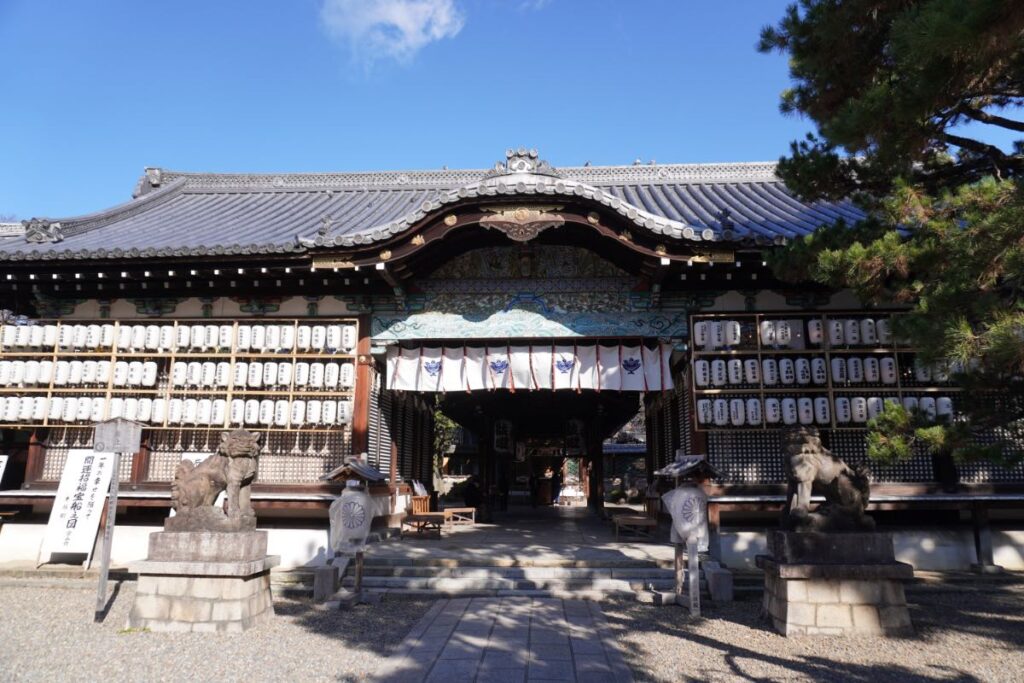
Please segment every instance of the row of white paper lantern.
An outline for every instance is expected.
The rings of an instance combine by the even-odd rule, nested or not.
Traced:
[[[824,425],[831,424],[832,404],[827,397],[788,398],[767,398],[762,402],[760,398],[702,399],[697,401],[697,416],[700,424],[720,426],[756,426],[762,424],[762,419],[766,424],[807,425],[815,424]],[[834,404],[835,416],[837,424],[864,423],[881,415],[885,401],[899,404],[899,398],[858,397],[836,397]],[[907,410],[919,410],[930,419],[950,419],[953,414],[953,403],[949,397],[919,397],[908,396],[903,398],[902,403]]]
[[[755,358],[735,359],[698,360],[694,361],[694,381],[697,387],[720,386],[762,383],[767,386],[796,384],[803,385],[813,384],[822,385],[827,384],[829,367],[824,358],[784,358],[780,360],[769,358],[759,361]],[[885,356],[881,358],[865,357],[831,358],[831,375],[833,383],[868,383],[897,384],[897,367],[894,357]]]
[[[815,319],[807,322],[807,341],[812,344],[823,344],[826,331],[831,346],[887,345],[892,342],[891,324],[887,319],[836,319],[825,321]],[[695,322],[693,333],[694,345],[707,350],[740,346],[743,340],[741,321],[733,320]],[[762,346],[777,347],[790,347],[801,331],[794,331],[793,324],[800,325],[800,321],[780,320],[767,320],[760,323],[758,331]]]
[[[153,361],[86,361],[14,360],[0,360],[0,386],[10,387],[49,386],[51,383],[56,386],[84,386],[93,385],[106,387],[109,383],[119,387],[152,387],[156,385],[159,372],[157,363]]]
[[[63,324],[51,325],[4,326],[0,338],[4,350],[17,349],[64,349],[93,350],[114,348],[125,351],[226,351],[230,350],[278,353],[287,353],[296,349],[302,352],[344,352],[353,350],[356,345],[356,329],[354,325],[238,325],[236,338],[234,325],[123,325],[117,328],[112,324]]]
[[[0,415],[6,423],[35,421],[92,422],[119,417],[142,422],[177,425],[223,426],[226,418],[230,418],[230,423],[240,425],[291,426],[348,424],[352,416],[352,402],[328,400],[255,400],[233,399],[230,404],[224,399],[181,399],[111,398],[108,410],[106,398],[100,397],[21,397],[11,396],[0,401]]]
[[[298,387],[314,389],[347,389],[353,386],[355,378],[353,363],[259,362],[236,362],[233,367],[228,362],[174,362],[171,372],[171,385],[177,387],[232,387],[236,388],[283,387]]]

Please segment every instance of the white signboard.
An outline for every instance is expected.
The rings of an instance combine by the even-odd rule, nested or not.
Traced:
[[[0,481],[2,481],[9,458],[9,455],[0,455]]]
[[[91,555],[112,474],[113,454],[95,452],[89,449],[69,449],[40,551],[40,557],[47,560],[52,553],[74,553]]]
[[[141,442],[141,424],[120,418],[116,418],[95,424],[93,446],[97,453],[133,453],[138,450]]]

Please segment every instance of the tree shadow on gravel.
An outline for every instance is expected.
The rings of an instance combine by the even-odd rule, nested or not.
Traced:
[[[706,606],[703,619],[691,619],[683,609],[640,607],[626,604],[605,611],[616,642],[629,632],[637,642],[645,642],[644,633],[672,636],[679,639],[679,648],[701,646],[721,654],[721,660],[706,658],[699,670],[679,670],[676,680],[705,681],[731,677],[739,680],[764,681],[794,678],[821,681],[876,683],[883,681],[977,681],[982,680],[969,671],[940,663],[930,663],[913,666],[895,663],[863,663],[836,661],[827,654],[838,641],[828,638],[799,640],[801,645],[814,644],[820,655],[795,652],[789,656],[777,654],[770,639],[778,638],[780,651],[785,640],[759,617],[760,603],[747,602]],[[928,641],[941,630],[955,629],[982,637],[1000,640],[1017,650],[1024,641],[1024,630],[1019,619],[997,618],[993,623],[991,614],[1020,614],[1021,597],[1000,601],[997,596],[975,602],[979,596],[971,595],[971,615],[953,616],[947,604],[911,605],[916,635],[893,640],[906,642],[908,648],[916,648]],[[709,620],[718,620],[735,625],[736,641],[699,633],[701,624]],[[647,666],[644,652],[637,648],[623,648],[623,656],[641,679]],[[779,668],[780,674],[768,675],[756,670],[766,665]],[[739,642],[748,639],[760,641],[756,650]],[[966,607],[963,595],[950,595],[951,603],[959,597],[961,608]],[[864,647],[865,637],[859,637],[854,645]],[[644,615],[636,610],[656,610]]]

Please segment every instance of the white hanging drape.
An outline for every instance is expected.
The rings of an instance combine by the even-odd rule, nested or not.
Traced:
[[[505,390],[530,390],[659,391],[673,389],[670,365],[671,347],[668,343],[654,347],[619,345],[526,345],[502,346],[389,348],[387,356],[387,389],[405,391],[442,392]]]

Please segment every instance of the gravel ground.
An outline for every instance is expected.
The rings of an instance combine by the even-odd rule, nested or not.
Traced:
[[[219,680],[224,681],[304,680],[360,680],[377,669],[429,607],[432,601],[390,598],[377,607],[361,606],[345,612],[331,611],[302,600],[276,599],[277,620],[241,635],[161,634],[123,631],[135,584],[124,583],[104,624],[92,624],[96,583],[87,580],[0,580],[0,681],[48,681],[76,678],[107,681]],[[639,681],[805,680],[880,683],[887,681],[1024,681],[1024,585],[1009,585],[990,591],[944,592],[940,590],[914,591],[908,597],[917,633],[913,638],[782,638],[759,621],[759,602],[743,602],[705,607],[703,619],[692,619],[684,608],[656,608],[631,602],[602,602],[610,626]]]
[[[426,611],[432,601],[390,598],[377,606],[357,606],[348,611],[329,610],[301,600],[275,599],[276,619],[244,634],[175,634],[124,631],[134,592],[134,583],[124,583],[104,624],[93,624],[96,594],[95,582],[67,581],[3,580],[0,584],[0,681],[48,681],[80,679],[98,681],[266,681],[270,680],[333,681],[361,680],[374,671]]]
[[[704,609],[705,619],[692,619],[684,608],[654,608],[634,603],[606,603],[603,607],[628,664],[633,668],[638,681],[730,681],[735,680],[880,682],[887,681],[1024,681],[1024,587],[1002,587],[996,592],[912,592],[907,596],[917,635],[910,638],[783,638],[759,620],[759,602],[740,602]]]

